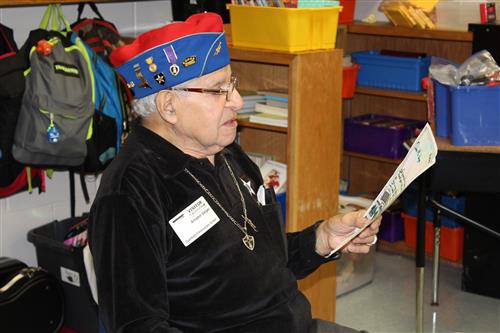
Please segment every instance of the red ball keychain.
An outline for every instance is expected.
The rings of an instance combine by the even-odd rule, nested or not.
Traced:
[[[44,39],[40,40],[37,43],[36,51],[41,54],[45,56],[46,56],[50,55],[52,50],[53,46],[50,42]]]

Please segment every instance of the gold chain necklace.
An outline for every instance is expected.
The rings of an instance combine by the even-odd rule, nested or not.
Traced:
[[[253,222],[248,218],[247,213],[246,203],[242,192],[232,169],[224,156],[222,156],[227,167],[231,175],[233,182],[236,186],[239,194],[242,205],[243,211],[243,215],[241,215],[244,221],[243,226],[238,223],[227,211],[209,190],[203,185],[199,179],[195,176],[186,168],[184,170],[199,186],[211,199],[224,213],[231,222],[245,235],[242,239],[243,244],[250,250],[253,250],[255,246],[255,240],[254,236],[248,234],[247,224],[251,226],[254,231],[257,232],[257,229]]]

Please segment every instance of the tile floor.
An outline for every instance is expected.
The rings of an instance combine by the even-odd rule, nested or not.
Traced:
[[[382,252],[376,252],[374,277],[371,283],[337,298],[337,311],[336,320],[340,324],[373,333],[378,332],[415,332],[415,311],[416,279],[414,258]],[[424,313],[424,332],[449,332],[480,333],[500,332],[500,300],[462,291],[460,287],[461,283],[461,268],[445,264],[441,264],[440,279],[439,306],[431,306],[432,286],[432,271],[431,262],[427,261],[425,270]]]

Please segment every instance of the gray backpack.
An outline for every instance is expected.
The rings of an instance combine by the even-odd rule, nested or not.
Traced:
[[[26,165],[63,166],[77,166],[82,164],[87,154],[86,141],[92,134],[91,118],[94,112],[94,82],[87,51],[78,37],[74,45],[70,39],[71,32],[63,33],[56,31],[47,31],[46,38],[33,47],[30,53],[30,68],[25,72],[26,86],[15,134],[12,152],[15,159]],[[51,14],[55,26],[54,20],[63,20],[69,29],[69,24],[63,15],[59,5],[49,5],[40,27],[47,28]]]

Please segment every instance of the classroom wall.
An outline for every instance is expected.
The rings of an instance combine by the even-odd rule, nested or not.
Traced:
[[[372,14],[376,16],[377,22],[388,22],[387,18],[382,12],[378,11],[379,4],[383,1],[379,0],[356,0],[356,3],[354,19],[357,20],[361,20],[365,19],[368,15]]]
[[[46,186],[46,192],[41,194],[36,190],[31,195],[25,192],[0,200],[0,256],[5,256],[17,258],[31,265],[36,265],[35,247],[26,240],[27,231],[55,220],[67,218],[70,214],[69,189],[69,176],[67,172],[55,172],[53,179],[47,179]],[[134,36],[143,31],[160,26],[172,19],[171,6],[171,0],[143,1],[101,4],[97,5],[104,18],[114,23],[123,35]],[[45,9],[42,5],[34,7],[26,7],[4,8],[0,9],[0,22],[14,30],[14,36],[19,48],[23,44],[31,30],[37,28]],[[84,202],[78,178],[76,182],[76,213],[80,214],[89,210],[90,206]],[[70,23],[76,21],[77,11],[77,5],[64,5],[63,10]],[[90,194],[93,199],[100,180],[90,176],[86,178]],[[88,7],[84,12],[84,17],[93,17]]]
[[[480,4],[486,2],[483,0],[441,0],[436,4],[435,11],[435,21],[437,28],[442,29],[468,31],[468,23],[480,23]],[[356,0],[355,20],[362,20],[371,14],[374,14],[378,22],[387,22],[388,20],[384,14],[377,10],[383,0]],[[487,2],[492,2],[496,4],[496,8],[498,9],[500,5],[500,0],[492,0]]]

